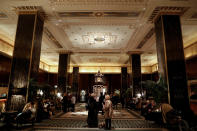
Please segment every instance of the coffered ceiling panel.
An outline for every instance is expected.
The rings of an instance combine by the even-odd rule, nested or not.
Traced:
[[[3,39],[7,40],[5,39],[9,40],[10,44],[14,45],[15,34],[16,30],[16,24],[11,24],[13,23],[7,24],[9,23],[4,23],[4,22],[0,20],[0,35],[1,33],[4,37],[1,38]]]
[[[94,66],[123,66],[127,64],[125,64],[129,58],[129,56],[125,54],[107,54],[103,53],[105,54],[98,53],[90,54],[81,53],[77,53],[72,55],[71,56],[71,60],[72,58],[75,62],[76,63],[72,65],[75,66],[75,65],[84,66],[91,66],[89,65]]]
[[[128,42],[134,31],[134,29],[128,27],[130,26],[125,26],[101,25],[71,25],[69,28],[65,29],[65,31],[73,45],[73,47],[81,49],[120,49],[125,47],[128,43]]]
[[[17,24],[17,16],[16,9],[22,9],[28,12],[32,7],[41,9],[47,16],[45,20],[43,37],[42,38],[41,61],[51,66],[58,66],[59,53],[66,53],[71,52],[71,65],[76,66],[129,66],[129,57],[128,52],[142,52],[141,59],[142,66],[151,66],[157,63],[155,34],[154,29],[154,19],[161,11],[178,12],[182,13],[181,19],[183,40],[185,48],[189,46],[197,41],[197,0],[0,0],[0,38],[8,43],[11,49],[12,47],[13,49]]]
[[[152,65],[157,63],[157,56],[156,52],[151,52],[153,53],[145,53],[141,55],[141,62],[142,60],[141,66],[152,66]]]
[[[183,32],[182,33],[183,37],[184,47],[186,47],[195,42],[196,40],[197,42],[197,25],[184,25],[183,27],[182,25],[182,30]]]
[[[45,63],[49,65],[53,65],[58,66],[59,54],[57,53],[43,53],[42,51],[41,56],[41,60]]]

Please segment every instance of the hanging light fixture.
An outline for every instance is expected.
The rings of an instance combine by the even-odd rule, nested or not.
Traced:
[[[100,69],[96,75],[95,73],[95,83],[103,83],[104,81],[103,82],[103,77],[104,75],[100,73]]]

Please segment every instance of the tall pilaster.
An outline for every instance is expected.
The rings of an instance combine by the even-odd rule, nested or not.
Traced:
[[[59,54],[59,58],[58,73],[58,87],[59,91],[62,91],[60,92],[64,93],[67,91],[66,87],[67,89],[68,74],[68,68],[69,64],[70,56],[69,54]]]
[[[127,83],[128,79],[127,72],[127,67],[121,67],[121,95],[125,94],[126,91],[128,86]]]
[[[79,81],[79,67],[73,67],[73,73],[72,86],[72,90],[75,94],[76,93],[78,99],[79,95],[79,91],[78,87]]]
[[[32,79],[36,79],[40,61],[41,42],[42,40],[43,26],[44,22],[38,11],[34,11],[32,12],[19,12],[17,28],[15,40],[15,42],[13,54],[12,64],[9,83],[8,99],[7,104],[7,110],[20,110],[24,105],[27,100],[28,96],[28,89],[30,78]]]
[[[181,110],[186,113],[189,109],[189,102],[188,95],[187,82],[186,71],[184,53],[182,35],[180,19],[180,15],[161,15],[155,22],[156,41],[157,51],[159,70],[159,72],[168,86],[169,92],[169,103],[176,109]]]
[[[132,73],[131,78],[132,76],[132,82],[133,92],[133,96],[135,96],[135,98],[137,94],[140,93],[141,95],[142,91],[141,84],[141,78],[142,80],[141,75],[141,61],[140,54],[131,54],[131,59]]]

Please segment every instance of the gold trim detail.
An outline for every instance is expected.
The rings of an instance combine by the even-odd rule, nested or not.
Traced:
[[[47,17],[46,13],[44,11],[41,6],[19,6],[17,7],[13,7],[15,12],[19,15],[21,14],[26,15],[32,14],[36,14],[44,21]]]
[[[190,7],[183,7],[169,6],[160,6],[156,7],[153,11],[151,15],[148,19],[148,22],[153,23],[160,17],[158,16],[165,15],[180,15],[180,16],[184,14]]]

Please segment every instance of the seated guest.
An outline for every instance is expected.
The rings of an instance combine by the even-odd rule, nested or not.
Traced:
[[[52,105],[52,104],[49,99],[46,99],[44,102],[44,108],[45,116],[46,118],[50,118],[52,115],[52,107],[51,109]]]
[[[2,116],[2,112],[3,113],[6,111],[5,106],[5,101],[7,100],[2,100],[0,103],[0,120]]]
[[[44,104],[41,98],[39,100],[38,98],[37,107],[37,115],[36,120],[39,122],[41,122],[44,117],[43,113],[44,115]]]
[[[23,109],[23,111],[17,115],[16,120],[18,120],[20,122],[22,120],[31,120],[35,118],[36,118],[36,113],[37,109],[36,108],[36,104],[32,101],[28,103],[27,103]]]
[[[0,113],[5,112],[5,104],[6,98],[4,101],[3,99],[0,103]]]
[[[147,100],[147,103],[145,107],[145,113],[144,114],[146,119],[150,119],[150,115],[155,105],[155,104],[154,100]]]

